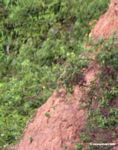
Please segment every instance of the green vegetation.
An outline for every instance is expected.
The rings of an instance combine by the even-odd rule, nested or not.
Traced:
[[[51,113],[47,112],[45,113],[45,117],[50,118],[50,114]]]
[[[116,128],[118,124],[118,105],[117,101],[118,95],[118,45],[114,38],[112,38],[108,41],[102,41],[102,43],[98,44],[99,48],[101,47],[101,51],[99,53],[96,58],[97,62],[100,66],[100,72],[98,76],[94,82],[92,84],[88,93],[87,105],[88,111],[88,121],[85,129],[82,134],[81,138],[83,142],[107,142],[105,143],[110,142],[116,139],[118,136],[117,132],[114,131],[118,130]],[[106,149],[108,148],[107,146]]]
[[[80,144],[75,144],[74,149],[75,150],[83,150],[83,146]]]
[[[0,3],[0,148],[4,148],[10,145],[15,143],[19,138],[27,122],[32,115],[36,108],[42,105],[46,100],[49,96],[53,90],[59,86],[65,86],[69,88],[74,84],[78,82],[77,78],[81,73],[80,71],[82,67],[86,67],[88,60],[80,56],[81,52],[88,51],[88,49],[84,47],[84,41],[87,42],[89,33],[95,22],[104,11],[106,10],[109,0],[71,0],[24,0],[1,0]],[[107,126],[115,125],[114,114],[116,114],[116,110],[112,109],[110,111],[112,122],[110,119],[103,124],[102,123],[103,128],[107,123]],[[116,86],[113,86],[110,96],[113,97],[116,93]],[[103,55],[98,59],[103,59],[106,57]],[[97,121],[99,126],[101,126],[99,119]],[[102,99],[101,103],[105,103],[104,99]],[[110,63],[115,62],[112,59]],[[111,84],[116,84],[114,83],[108,83]]]

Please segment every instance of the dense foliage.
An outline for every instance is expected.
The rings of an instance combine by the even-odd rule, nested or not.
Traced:
[[[38,107],[44,103],[54,89],[58,86],[64,85],[69,86],[73,84],[77,75],[80,71],[81,68],[86,66],[88,60],[80,58],[80,53],[87,50],[84,46],[84,42],[83,41],[88,39],[88,36],[91,29],[100,15],[106,10],[109,0],[71,0],[25,0],[1,0],[0,3],[0,72],[0,148],[6,147],[11,144],[17,141],[22,132],[24,127],[34,111]]]
[[[107,41],[102,41],[96,46],[100,48],[100,51],[96,58],[97,62],[100,66],[100,71],[96,79],[91,85],[90,89],[88,93],[88,97],[86,100],[86,106],[88,110],[87,112],[88,116],[88,120],[85,129],[81,135],[82,142],[106,143],[115,141],[118,137],[117,131],[118,121],[118,71],[118,45],[115,39],[116,38],[111,38]],[[101,149],[107,150],[108,148],[108,147],[101,146]],[[99,149],[99,146],[93,147],[95,148],[91,147],[91,149]],[[109,149],[110,149],[114,148],[109,146]]]

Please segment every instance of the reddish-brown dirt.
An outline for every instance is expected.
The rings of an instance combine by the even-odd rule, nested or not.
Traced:
[[[24,132],[24,135],[20,143],[16,146],[15,150],[62,150],[68,148],[69,150],[73,150],[74,148],[74,144],[79,141],[79,136],[80,132],[84,125],[86,119],[85,110],[80,108],[80,102],[81,100],[84,96],[88,87],[89,87],[90,82],[94,80],[95,76],[96,72],[97,74],[98,66],[94,63],[92,63],[89,67],[89,68],[84,71],[86,83],[84,87],[76,86],[75,85],[74,92],[72,95],[67,95],[64,89],[62,89],[53,93],[53,94],[47,101],[43,106],[38,109],[36,114],[32,121],[30,122]]]
[[[118,0],[112,0],[108,10],[103,16],[101,16],[94,29],[92,30],[91,35],[93,37],[97,39],[100,38],[104,38],[104,37],[106,38],[110,36],[111,35],[118,36]]]
[[[53,94],[42,107],[39,108],[36,113],[32,120],[30,121],[25,130],[22,138],[19,144],[18,144],[12,149],[15,150],[62,150],[67,149],[72,150],[74,149],[74,145],[75,143],[80,141],[80,132],[83,128],[86,122],[86,110],[81,108],[81,104],[84,104],[84,100],[87,95],[87,91],[89,88],[90,83],[95,79],[97,73],[98,73],[99,69],[98,65],[94,62],[90,64],[88,68],[83,71],[84,75],[84,81],[85,79],[84,85],[77,85],[74,87],[74,91],[72,95],[68,95],[64,89],[58,90],[60,91],[55,91]],[[100,19],[95,27],[92,31],[91,34],[94,38],[103,37],[107,37],[113,33],[118,29],[118,0],[113,0],[107,12]]]

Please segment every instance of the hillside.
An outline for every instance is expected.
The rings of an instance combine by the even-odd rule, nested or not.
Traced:
[[[111,33],[116,32],[118,28],[117,16],[117,0],[113,0],[107,13],[104,15],[108,7],[109,0],[88,0],[84,1],[78,0],[69,1],[53,0],[54,1],[46,0],[25,0],[27,1],[19,0],[4,0],[0,2],[0,30],[1,39],[0,48],[0,148],[3,149],[7,148],[11,145],[19,142],[23,133],[25,127],[28,126],[25,131],[24,139],[29,143],[31,147],[27,147],[27,144],[23,141],[20,148],[16,147],[17,150],[44,149],[48,148],[50,150],[50,144],[45,144],[47,147],[43,148],[43,144],[37,145],[37,143],[32,136],[32,133],[35,137],[39,131],[40,137],[40,126],[44,132],[48,132],[44,128],[48,119],[49,119],[49,125],[47,129],[51,128],[51,121],[52,114],[47,110],[56,105],[62,108],[56,112],[57,120],[53,120],[53,123],[56,122],[58,128],[59,116],[64,113],[67,120],[76,124],[74,131],[70,129],[72,132],[72,141],[74,136],[75,140],[73,143],[76,150],[84,146],[78,143],[99,142],[112,142],[117,140],[118,111],[117,108],[118,84],[118,48],[116,40]],[[51,102],[51,95],[56,88],[56,91],[53,98],[53,105],[46,101],[48,97]],[[81,115],[77,111],[80,102],[81,100],[82,118],[81,122],[79,119]],[[37,117],[37,121],[41,123],[39,128],[35,122],[35,117]],[[103,15],[93,30],[92,29],[101,15]],[[76,99],[80,96],[81,92],[83,94],[80,101]],[[49,131],[49,137],[53,136],[53,132]],[[33,123],[31,133],[29,136],[30,127]],[[65,136],[68,135],[66,141],[71,134],[65,133]],[[32,147],[33,143],[38,146],[37,148]],[[66,105],[67,106],[72,109],[65,110]],[[64,100],[69,100],[68,106]],[[72,110],[76,111],[77,115],[74,115]],[[41,116],[40,109],[44,109]],[[25,149],[22,144],[23,142],[26,147]],[[104,23],[105,17],[108,20]],[[74,134],[76,130],[79,134]],[[55,99],[59,98],[59,102]],[[57,104],[61,102],[61,106]],[[65,128],[61,131],[65,132]],[[78,131],[80,127],[81,132]],[[63,88],[62,92],[59,91]],[[59,150],[61,148],[55,148]],[[40,117],[41,122],[39,120]]]

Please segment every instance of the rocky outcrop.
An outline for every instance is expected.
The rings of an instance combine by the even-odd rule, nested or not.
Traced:
[[[112,0],[108,10],[103,16],[101,16],[94,29],[92,30],[91,35],[93,37],[96,39],[101,38],[105,38],[103,37],[107,38],[111,35],[116,36],[118,37],[118,0]]]

